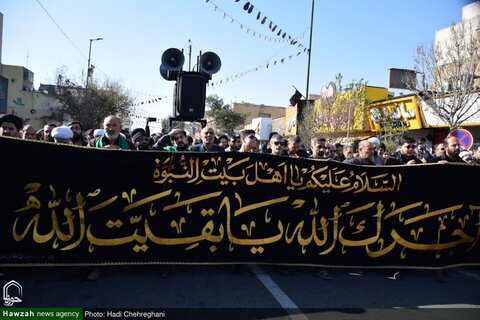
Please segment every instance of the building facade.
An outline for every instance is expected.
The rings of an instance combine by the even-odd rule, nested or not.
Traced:
[[[21,66],[6,65],[0,64],[0,75],[2,79],[1,91],[4,98],[3,103],[3,108],[0,109],[0,113],[5,114],[13,113],[22,118],[26,124],[30,124],[37,129],[42,128],[44,124],[51,122],[58,123],[55,119],[59,116],[53,112],[61,103],[53,96],[43,91],[35,91],[33,88],[33,72]]]
[[[233,110],[238,113],[248,114],[244,124],[251,124],[253,119],[258,118],[269,118],[274,119],[278,118],[285,117],[286,109],[285,107],[274,106],[270,106],[261,104],[260,105],[251,103],[238,103],[236,102],[232,104]],[[240,130],[244,128],[243,124],[235,129]]]

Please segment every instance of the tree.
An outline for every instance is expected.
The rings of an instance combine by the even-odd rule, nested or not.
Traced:
[[[301,133],[302,139],[307,145],[312,137],[321,136],[332,142],[346,142],[356,134],[365,131],[367,126],[366,109],[367,104],[365,88],[366,84],[363,79],[349,83],[346,89],[343,88],[342,81],[342,76],[339,72],[336,76],[335,82],[330,84],[326,92],[322,93],[321,99],[316,100],[314,104],[307,108],[304,108],[301,126]]]
[[[417,93],[424,105],[437,117],[449,125],[450,129],[455,129],[470,118],[480,113],[480,108],[476,107],[479,97],[478,76],[476,72],[480,71],[480,42],[476,30],[468,20],[450,27],[450,35],[446,41],[437,42],[436,46],[430,46],[423,44],[418,45],[414,60],[415,64],[415,71],[421,75],[422,80],[418,83],[414,81],[406,82],[409,89]]]
[[[164,132],[165,133],[170,131],[171,130],[170,125],[170,123],[169,118],[163,118],[160,120],[161,124],[162,132]]]
[[[207,106],[210,110],[206,112],[207,116],[213,118],[217,129],[218,133],[222,133],[232,135],[235,133],[235,128],[240,125],[245,123],[245,121],[249,114],[235,112],[230,105],[224,105],[223,99],[220,98],[216,95],[211,95],[206,98]]]
[[[133,103],[133,99],[119,83],[108,79],[101,83],[91,80],[87,91],[81,86],[76,85],[70,78],[65,75],[64,71],[60,70],[57,76],[56,91],[56,95],[62,105],[55,111],[61,114],[66,113],[73,119],[80,121],[84,128],[101,128],[105,117],[109,115],[117,115],[122,118],[127,117],[131,114],[131,107]]]

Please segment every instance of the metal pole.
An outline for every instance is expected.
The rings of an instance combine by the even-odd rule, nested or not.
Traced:
[[[309,108],[309,92],[310,70],[311,55],[312,41],[313,26],[314,8],[314,0],[312,0],[311,9],[310,33],[309,42],[308,54],[307,75],[306,91],[305,100],[305,104],[302,109],[299,104],[297,104],[296,129],[296,135],[302,135],[303,127],[304,117],[306,108]]]
[[[90,40],[89,51],[88,62],[87,71],[86,88],[85,95],[87,96],[88,87],[89,83],[89,79],[90,75],[89,73],[91,66],[91,62],[90,64],[91,58],[91,54],[92,42],[95,41],[103,40],[103,38],[97,38],[95,39],[88,39]]]
[[[189,64],[188,71],[191,71],[191,51],[192,47],[191,45],[191,41],[190,39],[188,40],[189,46]]]
[[[312,0],[311,9],[310,33],[309,40],[308,60],[307,73],[306,94],[306,103],[305,108],[309,107],[309,102],[308,104],[309,98],[309,91],[310,71],[311,56],[312,50],[312,39],[313,29],[314,9],[314,0]]]
[[[93,39],[90,39],[89,52],[88,58],[87,71],[86,88],[86,93],[88,89],[89,79],[90,62],[91,56],[91,51],[92,43]]]

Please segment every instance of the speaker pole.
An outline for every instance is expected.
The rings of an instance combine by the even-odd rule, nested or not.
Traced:
[[[189,38],[188,42],[189,44],[188,48],[189,46],[189,67],[188,71],[191,71],[191,50],[192,48],[191,41]]]
[[[200,58],[202,54],[202,51],[200,51],[198,56],[197,57],[197,68],[196,72],[199,72],[200,70]]]

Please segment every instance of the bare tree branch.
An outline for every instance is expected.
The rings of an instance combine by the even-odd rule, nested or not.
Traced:
[[[408,84],[410,90],[416,92],[423,103],[433,114],[443,121],[452,129],[459,127],[470,118],[480,114],[480,110],[477,106],[480,98],[479,91],[480,66],[480,44],[476,28],[467,20],[450,27],[450,36],[445,41],[437,43],[435,47],[422,44],[418,45],[414,60],[416,72],[421,75],[422,81]]]

